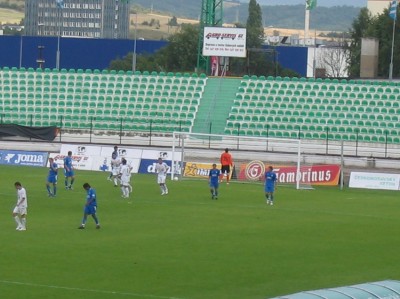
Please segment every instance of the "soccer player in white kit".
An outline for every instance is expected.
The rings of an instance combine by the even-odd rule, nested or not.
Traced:
[[[122,195],[123,198],[129,198],[129,196],[132,191],[132,187],[130,184],[131,174],[132,168],[129,164],[128,166],[126,159],[122,158],[122,164],[119,171],[120,171],[119,176],[120,176],[120,180]]]
[[[16,230],[21,231],[25,231],[26,229],[26,224],[27,206],[28,208],[27,200],[27,196],[25,188],[23,188],[20,182],[15,182],[15,184],[14,185],[17,191],[17,203],[13,211],[13,216],[17,224],[17,226]]]
[[[158,162],[155,167],[155,170],[158,175],[157,178],[157,183],[159,184],[161,191],[161,195],[165,195],[168,194],[168,189],[166,183],[167,172],[169,171],[170,167],[164,162],[163,161],[161,157],[160,159],[159,157]]]
[[[118,185],[118,177],[120,173],[121,161],[119,157],[117,156],[111,160],[112,174],[112,179],[114,183],[114,187],[117,187]]]

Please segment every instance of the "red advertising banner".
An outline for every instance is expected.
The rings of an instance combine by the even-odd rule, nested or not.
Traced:
[[[276,172],[279,183],[296,183],[296,176],[300,179],[300,184],[323,185],[327,185],[331,186],[338,185],[340,173],[340,165],[321,165],[301,166],[298,174],[296,166],[285,166],[281,165],[279,166],[274,166],[274,171]],[[240,165],[240,170],[238,176],[238,180],[263,180],[265,171],[268,165],[260,161],[253,161],[249,163]]]

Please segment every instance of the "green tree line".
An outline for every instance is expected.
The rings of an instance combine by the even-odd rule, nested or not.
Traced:
[[[361,47],[361,42],[362,38],[375,38],[379,40],[379,51],[378,72],[378,76],[384,78],[388,78],[391,54],[393,26],[393,21],[388,14],[388,9],[385,9],[384,12],[374,17],[372,16],[367,8],[363,8],[360,12],[358,16],[353,22],[352,27],[350,31],[351,41],[349,48],[350,55],[349,58],[349,73],[350,77],[359,77],[360,73]],[[396,22],[394,45],[393,74],[394,77],[400,77],[400,26],[399,22]],[[399,9],[398,7],[397,15],[399,16]]]
[[[240,58],[231,58],[229,74],[238,76],[249,75],[266,75],[298,76],[295,72],[282,68],[275,60],[275,56],[273,52],[263,51],[264,31],[262,21],[262,11],[260,6],[256,0],[250,0],[248,7],[248,17],[246,25],[238,25],[238,26],[247,28],[247,42],[248,54],[246,59]],[[136,65],[138,70],[146,71],[169,72],[192,72],[196,69],[198,50],[198,37],[200,33],[200,29],[199,25],[182,24],[181,31],[170,36],[168,45],[158,51],[152,55],[138,55]],[[129,53],[126,57],[118,58],[111,62],[110,69],[117,70],[131,70],[133,54]]]

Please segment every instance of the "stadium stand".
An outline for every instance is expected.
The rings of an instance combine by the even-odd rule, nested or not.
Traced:
[[[400,143],[400,125],[399,121],[400,107],[400,83],[383,81],[291,78],[257,76],[230,79],[208,78],[204,75],[173,73],[107,71],[91,70],[63,70],[11,68],[4,67],[0,71],[0,85],[1,123],[11,123],[30,126],[43,126],[54,125],[67,129],[121,130],[143,132],[151,129],[155,132],[167,133],[176,131],[208,133],[213,121],[213,133],[221,132],[230,135],[338,140],[383,143]]]
[[[142,131],[147,130],[151,123],[153,131],[168,132],[176,130],[190,132],[198,109],[207,78],[203,75],[192,74],[144,72],[135,72],[87,70],[63,70],[11,68],[4,67],[0,72],[0,85],[1,123],[11,123],[32,126],[44,126],[55,125],[63,128],[84,129],[92,128],[102,130],[121,130],[121,123],[124,130],[133,130]]]
[[[254,136],[297,138],[322,139],[353,141],[399,143],[400,124],[398,122],[400,110],[400,84],[392,82],[342,80],[293,78],[269,77],[246,77],[242,79],[224,131],[227,134]]]

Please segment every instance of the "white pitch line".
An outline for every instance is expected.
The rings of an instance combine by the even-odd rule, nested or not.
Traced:
[[[97,293],[108,294],[126,296],[137,297],[146,298],[167,299],[182,299],[184,298],[173,297],[144,294],[133,293],[127,292],[107,291],[103,290],[89,289],[70,287],[57,286],[51,285],[47,285],[31,283],[12,281],[0,280],[0,283],[5,284],[10,284],[27,286],[44,288],[57,289],[72,291],[88,292]]]

